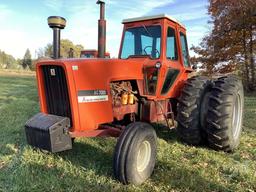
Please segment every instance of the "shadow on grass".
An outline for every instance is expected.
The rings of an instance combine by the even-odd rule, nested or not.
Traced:
[[[175,142],[179,141],[178,137],[177,136],[176,129],[169,129],[166,125],[162,124],[153,124],[154,128],[155,128],[156,132],[158,138],[163,139],[167,141],[172,143]]]
[[[15,170],[14,177],[12,177],[11,182],[16,185],[12,185],[12,190],[15,191],[110,191],[115,187],[113,184],[107,182],[107,179],[103,177],[103,178],[94,174],[94,170],[90,170],[86,169],[81,171],[81,168],[75,169],[72,166],[72,169],[67,167],[54,165],[52,166],[39,163],[32,161],[34,162],[29,162],[22,166],[21,166]]]
[[[19,152],[17,153],[7,146],[12,146],[16,143],[14,140],[6,145],[1,147],[5,156],[10,155],[15,155],[11,163],[1,171],[0,180],[4,181],[3,190],[10,189],[13,191],[86,191],[110,191],[121,188],[123,186],[116,182],[113,177],[112,168],[112,151],[100,146],[94,146],[103,143],[108,143],[107,148],[111,148],[108,140],[104,138],[102,143],[99,139],[82,139],[75,143],[72,150],[53,154],[49,152],[43,152],[35,148],[28,147],[23,136]],[[1,178],[8,173],[9,177],[3,179]],[[89,144],[90,140],[94,140],[93,144]]]
[[[176,129],[170,129],[166,126],[161,124],[156,124],[154,125],[158,138],[165,140],[168,144],[170,148],[174,145],[175,150],[176,150],[181,154],[174,155],[175,157],[170,156],[167,161],[163,161],[162,156],[156,164],[155,170],[151,180],[153,185],[162,186],[166,186],[167,188],[163,190],[177,189],[183,191],[230,191],[228,187],[224,185],[217,181],[211,180],[211,177],[206,177],[203,172],[201,168],[199,169],[188,166],[186,162],[182,162],[182,158],[187,156],[188,160],[190,161],[193,155],[193,151],[199,149],[204,149],[208,151],[212,151],[207,145],[207,144],[196,146],[196,149],[191,147],[185,143],[178,138]],[[188,151],[186,153],[185,148],[188,147]],[[178,147],[181,151],[177,150]],[[180,156],[180,159],[176,158]]]
[[[91,144],[86,143],[82,141],[75,142],[73,145],[73,149],[69,151],[59,153],[58,155],[65,159],[66,161],[70,161],[73,165],[92,170],[98,175],[104,176],[111,177],[113,176],[112,171],[112,166],[113,152],[112,150],[108,150],[106,151],[101,148],[103,147],[97,146],[101,142],[100,140],[102,139],[104,143],[109,146],[108,140],[110,139],[105,138],[88,138],[85,140],[92,140],[96,143],[96,147]],[[108,148],[112,148],[110,147],[108,146]]]
[[[160,124],[154,124],[154,127],[156,131],[157,135],[157,137],[166,141],[170,144],[176,143],[180,143],[180,144],[188,146],[193,146],[187,144],[178,137],[176,128],[172,129],[169,129],[166,125]],[[209,149],[209,146],[208,148],[207,143],[205,143],[197,146],[196,147],[204,149]]]

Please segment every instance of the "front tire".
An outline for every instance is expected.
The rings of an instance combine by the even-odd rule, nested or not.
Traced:
[[[239,144],[242,127],[243,114],[244,102],[244,95],[242,83],[237,77],[233,76],[226,76],[220,78],[216,80],[212,91],[209,102],[209,108],[207,116],[207,128],[208,140],[210,147],[216,150],[222,150],[228,152],[232,151],[237,148]]]
[[[153,171],[155,165],[156,157],[156,135],[155,131],[152,126],[146,123],[139,122],[135,122],[128,125],[124,130],[120,136],[117,142],[115,149],[113,165],[114,169],[114,174],[117,179],[124,184],[133,184],[138,185],[144,182],[148,178],[149,178]]]

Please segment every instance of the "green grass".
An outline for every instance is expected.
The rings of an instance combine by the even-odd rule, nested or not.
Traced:
[[[112,168],[112,160],[113,150],[116,140],[113,138],[84,138],[76,140],[72,150],[56,154],[44,153],[38,150],[34,150],[26,144],[24,132],[24,124],[31,116],[39,111],[37,93],[35,83],[35,79],[33,76],[7,75],[0,74],[0,191],[116,191],[246,191],[251,192],[256,190],[256,97],[250,96],[246,98],[245,105],[244,128],[239,149],[231,154],[213,151],[207,148],[186,146],[178,141],[176,135],[175,131],[169,131],[160,127],[156,127],[159,136],[158,143],[158,155],[155,170],[151,178],[141,186],[135,186],[131,185],[125,186],[116,181],[113,177]]]

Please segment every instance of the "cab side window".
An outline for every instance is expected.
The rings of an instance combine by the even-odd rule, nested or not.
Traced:
[[[166,55],[167,59],[172,60],[178,60],[177,47],[176,43],[175,30],[173,28],[169,27],[168,26],[167,36],[166,51]]]
[[[180,36],[182,49],[182,53],[184,64],[185,67],[189,67],[190,66],[189,61],[189,57],[188,50],[187,41],[186,37],[184,33],[180,32]]]
[[[169,68],[166,74],[165,80],[162,88],[161,94],[163,95],[167,94],[175,81],[179,73],[179,70],[177,69]]]

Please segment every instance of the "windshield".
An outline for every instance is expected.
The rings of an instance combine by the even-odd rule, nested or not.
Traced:
[[[125,31],[123,43],[122,47],[121,58],[125,59],[131,56],[140,56],[147,55],[154,59],[159,58],[160,56],[161,33],[161,27],[159,26],[143,26],[141,27],[129,28]]]

